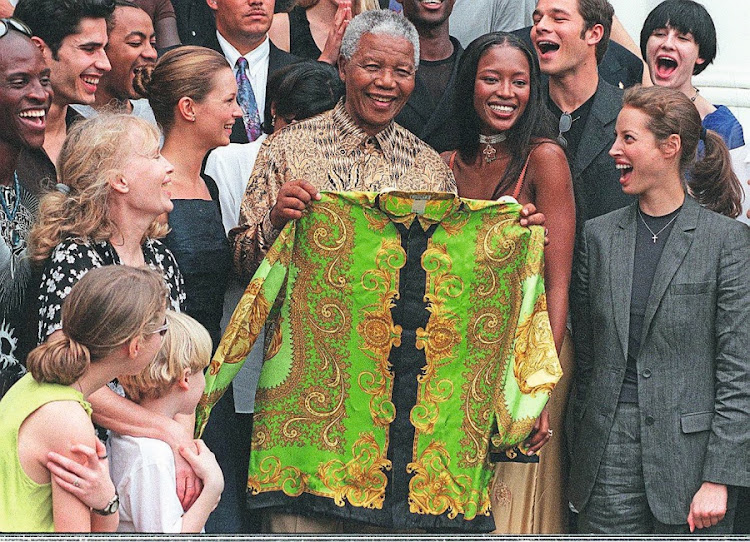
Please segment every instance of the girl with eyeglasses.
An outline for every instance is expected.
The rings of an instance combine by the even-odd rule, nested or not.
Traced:
[[[28,374],[18,381],[0,401],[0,471],[4,474],[0,490],[0,532],[112,532],[117,528],[119,499],[109,475],[106,450],[95,434],[88,397],[119,375],[137,374],[154,359],[162,344],[160,330],[166,319],[166,288],[160,275],[154,271],[126,266],[106,266],[90,271],[72,287],[62,306],[63,326],[56,336],[31,351],[27,360]]]
[[[497,199],[509,196],[522,204],[532,203],[546,216],[550,243],[545,249],[545,283],[550,321],[558,353],[562,350],[565,334],[575,226],[575,207],[570,173],[564,151],[557,142],[554,122],[542,99],[538,62],[520,39],[508,33],[498,32],[479,37],[469,45],[460,60],[454,99],[460,148],[442,154],[455,175],[459,196],[477,199]],[[498,463],[493,491],[493,514],[499,532],[520,534],[547,532],[566,532],[562,461],[563,455],[559,442],[568,380],[563,376],[528,440],[514,461]],[[520,464],[519,460],[536,461],[535,455],[551,438],[556,430],[559,436],[543,450],[538,464]],[[566,349],[560,360],[565,374],[570,373],[571,357]]]

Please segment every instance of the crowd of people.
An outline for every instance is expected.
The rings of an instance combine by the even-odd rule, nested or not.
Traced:
[[[0,0],[0,203],[0,532],[328,533],[721,534],[750,532],[750,302],[750,216],[740,217],[748,180],[735,175],[729,150],[745,146],[742,127],[727,107],[706,100],[692,80],[717,57],[717,33],[706,7],[693,0],[663,0],[645,19],[638,46],[623,30],[607,0],[488,1],[432,0],[278,0]]]

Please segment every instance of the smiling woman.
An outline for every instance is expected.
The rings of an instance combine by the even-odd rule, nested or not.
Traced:
[[[460,61],[454,98],[460,148],[442,155],[454,173],[460,196],[477,199],[514,198],[522,204],[532,203],[546,215],[551,243],[545,249],[545,283],[550,321],[558,353],[562,350],[565,333],[575,225],[575,209],[571,178],[564,152],[556,141],[553,121],[542,101],[539,69],[535,58],[519,38],[511,34],[500,32],[480,36],[468,46]],[[493,492],[493,515],[499,532],[518,534],[564,532],[566,508],[563,493],[563,455],[559,438],[535,465],[499,462]],[[569,379],[564,377],[558,384],[549,403],[554,426],[550,429],[548,411],[544,412],[522,449],[532,456],[549,441],[554,431],[560,432]],[[564,374],[569,375],[572,361],[566,354],[560,358]],[[531,461],[525,453],[518,453],[514,458],[525,463]],[[532,501],[535,506],[524,506]],[[516,513],[524,508],[527,513]]]
[[[168,215],[170,231],[164,242],[175,256],[185,279],[186,293],[185,311],[208,329],[215,348],[219,341],[223,300],[228,281],[230,262],[229,246],[222,223],[216,181],[201,172],[203,159],[209,150],[229,143],[233,126],[242,113],[237,103],[237,87],[234,74],[222,54],[203,47],[186,46],[168,52],[152,67],[145,67],[135,76],[135,89],[148,98],[157,121],[164,131],[163,155],[174,165],[170,189],[173,206]]]

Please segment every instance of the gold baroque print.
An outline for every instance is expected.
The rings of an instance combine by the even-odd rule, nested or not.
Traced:
[[[387,482],[387,478],[384,471],[390,470],[392,466],[390,461],[384,458],[385,454],[378,445],[373,435],[369,433],[365,433],[352,445],[352,459],[345,463],[339,460],[332,460],[318,467],[318,477],[329,491],[337,506],[343,507],[347,501],[353,506],[374,509],[382,509]]]
[[[549,324],[549,319],[547,311],[546,296],[542,294],[537,299],[533,313],[525,318],[517,328],[514,350],[514,375],[520,390],[524,394],[533,396],[540,392],[551,393],[556,383],[563,374],[557,358],[554,341]]]
[[[436,422],[439,417],[439,404],[449,399],[453,394],[453,384],[449,379],[434,380],[437,369],[441,366],[451,363],[455,358],[454,350],[461,342],[461,337],[456,328],[456,324],[459,320],[458,316],[446,309],[444,299],[459,297],[464,289],[464,284],[460,277],[451,274],[452,262],[445,246],[440,244],[434,244],[430,241],[427,249],[422,256],[422,266],[427,273],[427,289],[425,299],[430,316],[426,326],[416,330],[416,347],[425,351],[426,365],[417,379],[419,383],[417,401],[410,414],[410,419],[417,430],[416,441],[419,431],[432,433]]]
[[[471,489],[472,479],[466,475],[452,476],[448,468],[451,462],[450,456],[446,448],[437,442],[433,441],[427,447],[418,460],[408,464],[406,472],[414,474],[409,484],[409,501],[411,513],[438,515],[446,513],[450,519],[456,518],[459,514],[463,514],[465,519],[472,520],[477,514],[489,515],[490,511],[489,491],[484,491],[481,497],[478,491]]]
[[[288,283],[289,337],[279,337],[291,346],[291,366],[284,381],[274,388],[258,388],[256,404],[263,405],[256,412],[256,426],[253,445],[263,449],[270,449],[277,445],[313,446],[317,449],[342,453],[343,421],[346,415],[344,404],[349,385],[343,375],[348,367],[347,341],[351,333],[351,320],[348,316],[351,299],[351,287],[337,280],[338,273],[345,274],[351,264],[353,225],[353,219],[334,198],[317,206],[318,213],[308,215],[304,222],[298,224],[294,260],[296,267],[294,275],[290,274]],[[330,278],[336,287],[323,287]],[[279,333],[281,327],[277,321],[274,334]],[[304,367],[313,366],[317,369],[312,373]],[[332,261],[336,263],[337,270],[331,270]]]
[[[520,270],[523,266],[523,256],[517,244],[521,239],[515,230],[517,215],[499,218],[488,213],[483,218],[477,235],[478,241],[475,254],[476,287],[470,294],[470,308],[467,315],[468,325],[466,370],[464,374],[466,383],[461,391],[461,396],[464,412],[462,447],[459,463],[462,467],[469,468],[482,464],[489,470],[488,458],[489,434],[486,429],[495,416],[498,427],[510,428],[513,422],[504,401],[503,378],[511,359],[515,328],[522,299],[519,277]]]
[[[406,261],[406,255],[398,239],[384,239],[375,257],[376,269],[367,271],[360,279],[361,288],[379,293],[379,302],[361,308],[362,319],[357,327],[361,342],[360,350],[369,358],[375,362],[376,371],[361,373],[358,378],[358,384],[363,391],[372,397],[369,405],[372,418],[376,425],[383,426],[392,422],[395,417],[395,407],[391,400],[393,377],[389,360],[391,349],[395,346],[400,346],[402,327],[394,324],[391,311],[398,296],[398,273]]]
[[[263,459],[258,469],[258,476],[248,476],[247,488],[254,496],[263,491],[269,491],[280,490],[292,497],[296,497],[300,495],[307,489],[308,483],[308,476],[295,467],[282,467],[281,460],[275,456],[270,456]]]

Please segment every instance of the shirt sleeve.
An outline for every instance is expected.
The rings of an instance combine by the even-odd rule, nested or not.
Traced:
[[[233,249],[233,261],[236,273],[242,278],[249,279],[253,274],[278,234],[270,222],[269,214],[277,199],[280,188],[284,181],[283,152],[278,151],[269,144],[276,138],[268,138],[263,144],[256,159],[254,168],[247,185],[240,208],[239,225],[229,231],[229,239]]]
[[[177,18],[171,0],[161,0],[156,2],[155,2],[153,15],[152,17],[154,25],[159,21],[168,18]]]
[[[39,343],[44,342],[48,336],[57,330],[62,328],[61,317],[61,308],[63,301],[77,282],[90,270],[101,266],[102,262],[96,252],[88,245],[69,240],[61,243],[56,247],[46,264],[41,278],[39,302],[39,320],[38,339]]]

